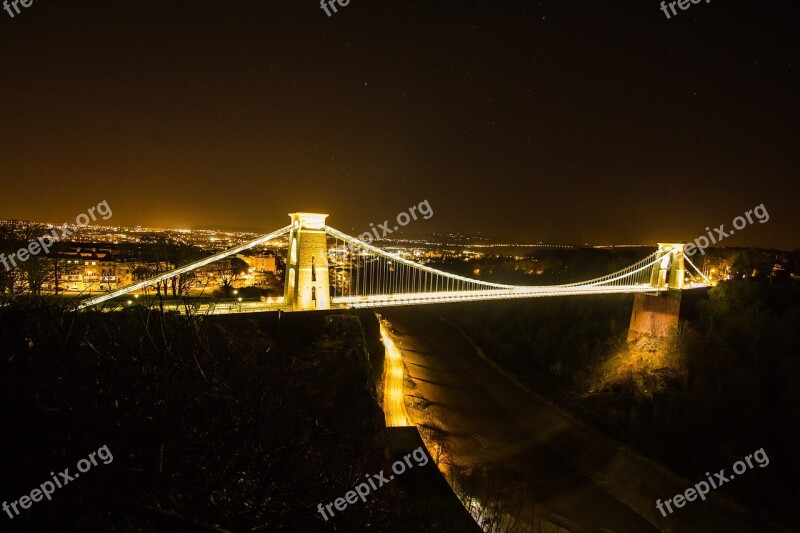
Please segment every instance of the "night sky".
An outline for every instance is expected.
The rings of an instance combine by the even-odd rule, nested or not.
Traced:
[[[110,224],[268,231],[287,225],[289,211],[328,211],[332,227],[359,232],[427,199],[435,216],[409,225],[412,232],[455,231],[505,236],[510,240],[606,244],[690,240],[764,202],[770,222],[748,226],[725,244],[800,248],[798,202],[798,66],[798,1],[704,1],[668,20],[655,0],[618,0],[517,2],[353,0],[329,18],[315,0],[255,1],[36,1],[13,19],[0,10],[0,217],[63,222],[106,199],[114,211]]]

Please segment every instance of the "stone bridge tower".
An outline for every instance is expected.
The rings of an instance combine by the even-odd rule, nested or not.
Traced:
[[[639,293],[635,295],[628,335],[628,341],[634,340],[641,335],[667,336],[677,331],[680,313],[680,304],[685,277],[684,244],[676,243],[659,243],[659,256],[661,260],[655,263],[652,268],[650,284],[653,288],[659,288],[668,287],[669,290],[653,294]]]
[[[684,248],[685,244],[675,243],[658,243],[659,247],[658,253],[662,260],[653,266],[651,278],[651,285],[656,288],[667,286],[671,289],[682,289],[684,285],[685,273]]]
[[[327,214],[307,213],[290,213],[292,228],[289,235],[289,250],[285,276],[284,304],[288,310],[321,310],[330,308],[329,270],[328,265],[327,235],[325,229]]]

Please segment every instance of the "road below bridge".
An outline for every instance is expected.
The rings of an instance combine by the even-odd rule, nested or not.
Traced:
[[[489,363],[458,330],[441,319],[433,306],[402,309],[384,309],[380,312],[393,326],[392,336],[402,353],[407,373],[405,396],[410,418],[420,427],[431,453],[444,443],[450,461],[462,467],[483,471],[491,481],[493,498],[508,510],[507,520],[517,520],[521,531],[533,530],[557,531],[548,524],[557,524],[570,531],[650,532],[655,531],[757,531],[747,526],[754,518],[733,510],[714,496],[706,502],[694,502],[668,518],[662,518],[655,508],[656,498],[667,499],[693,485],[692,481],[681,478],[625,449],[618,443],[599,434],[538,394],[526,390]]]

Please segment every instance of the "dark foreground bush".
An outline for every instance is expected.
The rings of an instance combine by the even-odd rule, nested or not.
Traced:
[[[330,502],[369,475],[389,468],[383,415],[374,397],[373,376],[363,330],[357,316],[335,315],[310,318],[241,315],[219,319],[163,315],[135,308],[118,313],[67,313],[51,307],[17,305],[0,309],[0,384],[2,441],[2,499],[11,503],[68,467],[73,474],[77,462],[106,444],[114,462],[98,465],[53,494],[52,501],[39,501],[11,520],[4,512],[2,530],[81,531],[179,531],[215,528],[236,531],[313,531],[323,529],[353,530],[431,527],[437,521],[401,512],[405,496],[397,483],[386,487],[326,524],[316,512],[317,504]]]

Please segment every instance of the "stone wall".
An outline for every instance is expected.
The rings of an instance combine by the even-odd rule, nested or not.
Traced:
[[[680,307],[682,291],[678,290],[670,291],[654,294],[639,293],[635,295],[628,335],[628,341],[633,340],[643,334],[653,335],[661,337],[668,336],[677,330],[680,314]]]

